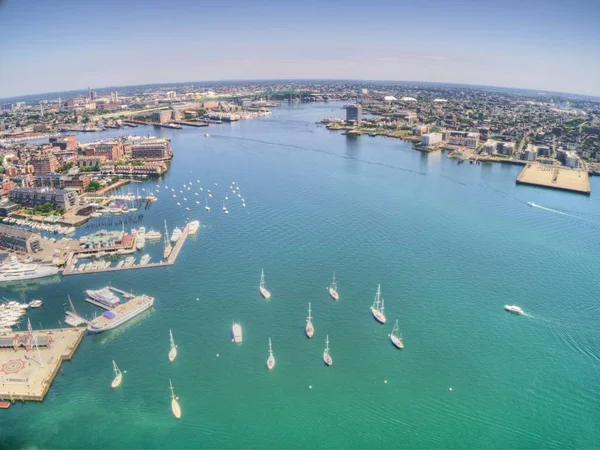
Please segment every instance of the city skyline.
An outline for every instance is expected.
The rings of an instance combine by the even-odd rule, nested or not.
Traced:
[[[122,5],[112,2],[71,4],[63,1],[46,4],[8,0],[0,4],[0,25],[5,32],[0,47],[0,57],[4,62],[0,75],[0,98],[82,89],[88,86],[120,86],[199,81],[289,79],[338,79],[402,81],[466,84],[540,90],[600,96],[600,60],[590,57],[600,34],[593,21],[600,13],[600,5],[578,2],[567,5],[529,1],[499,5],[468,1],[452,5],[436,1],[421,5],[398,5],[377,1],[366,4],[350,1],[342,8],[310,1],[291,5],[268,1],[256,6],[235,0],[224,4],[199,5],[185,0],[165,4],[132,1]]]

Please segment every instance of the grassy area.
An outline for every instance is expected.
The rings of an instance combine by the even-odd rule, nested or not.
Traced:
[[[117,118],[121,116],[133,116],[145,113],[168,109],[171,107],[169,106],[160,106],[152,108],[136,110],[130,111],[130,110],[104,114],[96,116],[94,117],[97,118],[105,119],[112,118]]]

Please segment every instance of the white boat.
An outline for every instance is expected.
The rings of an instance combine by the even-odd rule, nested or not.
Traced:
[[[175,396],[174,391],[173,384],[172,386],[171,380],[169,380],[170,384],[171,398],[171,408],[173,416],[178,419],[181,418],[181,410],[180,406],[178,402],[178,397]]]
[[[87,330],[89,334],[95,334],[114,329],[118,327],[141,314],[145,311],[152,307],[154,301],[153,297],[144,295],[135,297],[124,303],[122,303],[113,309],[106,311],[101,315],[96,317],[88,323]]]
[[[135,262],[135,257],[131,256],[129,256],[125,258],[124,262],[124,266],[127,267],[131,267]]]
[[[41,278],[52,276],[58,274],[58,268],[53,266],[48,266],[33,264],[23,264],[19,262],[15,255],[11,255],[11,257],[0,266],[0,282],[20,281],[25,280]]]
[[[165,260],[170,256],[172,249],[172,247],[168,238],[169,235],[167,226],[166,221],[164,221],[165,227],[165,236],[164,240],[165,246],[163,253],[163,257]]]
[[[170,238],[171,242],[176,243],[179,239],[181,235],[182,231],[180,228],[176,227],[175,227],[172,234]]]
[[[170,336],[170,350],[168,356],[169,361],[172,362],[174,361],[177,355],[177,347],[174,341],[173,335],[171,330],[169,330]]]
[[[233,323],[232,330],[232,335],[233,339],[232,339],[234,343],[241,343],[242,341],[242,328],[240,324],[238,323]]]
[[[41,300],[32,300],[29,304],[30,307],[33,308],[37,308],[42,306],[43,305],[43,301]]]
[[[111,309],[115,307],[121,303],[120,298],[111,291],[109,287],[105,287],[97,290],[92,290],[90,289],[85,291],[86,297],[86,301],[101,307]]]
[[[210,212],[210,207],[208,201],[208,195],[206,198],[206,203],[205,210],[208,212]]]
[[[159,231],[153,230],[151,230],[145,233],[145,239],[154,241],[159,240],[161,239],[162,235]]]
[[[269,338],[269,356],[267,360],[267,368],[270,370],[274,368],[275,364],[275,359],[272,351],[272,347],[271,338]]]
[[[200,226],[200,221],[196,220],[192,220],[194,221],[189,222],[188,227],[188,234],[193,235],[195,235],[197,232]]]
[[[271,294],[266,288],[265,278],[264,273],[264,269],[262,269],[261,274],[261,279],[260,281],[259,290],[262,296],[266,299],[270,299],[271,295]]]
[[[222,211],[226,211],[227,209],[225,205],[224,200],[223,202]]]
[[[527,202],[528,205],[534,207],[539,206],[533,202]]]
[[[504,305],[504,309],[509,312],[518,315],[523,315],[524,313],[523,309],[518,306],[514,305]]]
[[[311,310],[311,304],[309,301],[309,305],[307,321],[305,329],[306,336],[311,339],[314,335],[314,327],[312,323]]]
[[[379,283],[375,299],[371,309],[373,316],[376,320],[382,324],[386,324],[386,318],[384,312],[384,301],[381,297],[381,291]]]
[[[118,262],[116,266],[117,269],[122,268],[124,266],[125,262],[126,261],[122,260]]]
[[[391,334],[390,335],[390,339],[393,344],[399,349],[403,349],[403,341],[401,335],[398,334],[399,330],[398,320],[396,320],[396,321]]]
[[[329,343],[328,334],[326,337],[326,347],[323,354],[323,360],[324,362],[327,366],[331,366],[333,362],[332,358],[330,355],[329,351],[330,351],[329,347]]]
[[[140,261],[140,265],[144,265],[148,264],[151,258],[152,257],[148,254],[144,254],[141,259]]]
[[[120,386],[122,381],[122,373],[116,364],[116,363],[113,359],[113,370],[115,374],[115,376],[111,384],[111,388],[116,388]]]
[[[329,293],[332,298],[337,301],[339,300],[339,294],[337,290],[337,282],[336,277],[334,271],[333,278],[331,284],[329,288]]]

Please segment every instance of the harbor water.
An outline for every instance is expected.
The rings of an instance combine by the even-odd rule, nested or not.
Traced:
[[[116,330],[85,338],[72,361],[64,364],[43,403],[17,404],[0,413],[0,447],[5,448],[215,448],[368,448],[419,447],[553,448],[596,447],[600,441],[600,301],[600,221],[599,182],[593,177],[591,197],[515,185],[520,167],[495,164],[458,164],[441,153],[419,153],[408,142],[378,137],[341,135],[314,123],[325,117],[344,117],[340,104],[293,105],[275,109],[271,117],[201,128],[173,130],[142,127],[79,135],[81,141],[134,133],[170,136],[175,155],[168,173],[159,180],[129,184],[122,192],[154,192],[159,201],[128,215],[138,217],[147,230],[182,227],[187,220],[200,219],[201,229],[187,240],[174,265],[161,268],[80,275],[0,288],[0,295],[11,300],[42,298],[46,306],[28,313],[34,328],[59,326],[69,294],[79,314],[89,317],[102,311],[84,301],[84,291],[109,285],[155,297],[154,309]],[[380,282],[388,324],[377,324],[369,311]],[[95,219],[77,235],[105,227],[120,230],[119,217]],[[172,382],[183,412],[180,421],[171,416],[169,378]],[[394,348],[388,337],[397,318],[404,341],[404,351]],[[310,301],[316,334],[310,341],[303,333]],[[113,359],[124,373],[122,386],[111,390]],[[243,343],[231,344],[231,327],[234,320],[243,326]],[[335,303],[326,291],[335,271],[341,299]],[[266,302],[257,291],[263,267],[271,300]],[[164,247],[147,241],[145,251],[157,262]],[[176,361],[169,363],[169,328],[179,348]],[[333,366],[326,367],[321,358],[328,333]],[[521,306],[528,315],[518,317],[502,310],[505,303]],[[277,365],[270,371],[265,368],[270,337]],[[212,190],[211,212],[204,211],[207,189]],[[234,180],[241,196],[229,189]]]

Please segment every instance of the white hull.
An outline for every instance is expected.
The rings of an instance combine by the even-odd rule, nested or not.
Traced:
[[[371,307],[371,309],[373,316],[379,323],[384,324],[385,324],[387,320],[384,314],[377,310],[373,307]]]
[[[116,317],[112,320],[106,326],[99,328],[94,327],[91,323],[88,326],[87,330],[89,334],[95,334],[114,329],[134,318],[151,307],[152,307],[153,303],[153,299],[150,301],[144,302],[140,307],[132,311],[127,314],[121,315]]]
[[[111,386],[112,388],[116,388],[120,386],[122,381],[122,373],[119,373],[113,380],[111,384]]]
[[[232,335],[233,339],[232,339],[234,343],[241,343],[243,338],[241,326],[238,324],[234,324],[232,328]]]
[[[403,343],[401,339],[398,336],[392,335],[390,337],[392,343],[399,349],[403,349]]]
[[[275,359],[273,355],[270,355],[267,361],[267,367],[270,371],[271,370],[274,368],[275,364]]]
[[[172,347],[170,351],[169,350],[168,358],[170,362],[172,362],[176,359],[177,355],[177,349],[176,347]]]
[[[172,414],[173,414],[175,418],[180,419],[181,417],[181,409],[179,404],[177,400],[176,399],[172,399],[171,406]]]
[[[331,366],[333,362],[331,357],[328,352],[324,352],[323,356],[323,360],[324,362],[327,366]]]
[[[49,277],[58,274],[58,268],[54,267],[42,267],[38,266],[34,271],[15,273],[11,273],[9,274],[0,272],[0,282],[8,282],[28,280]]]
[[[332,298],[337,301],[339,300],[339,295],[337,291],[332,288],[329,288],[329,293]]]

